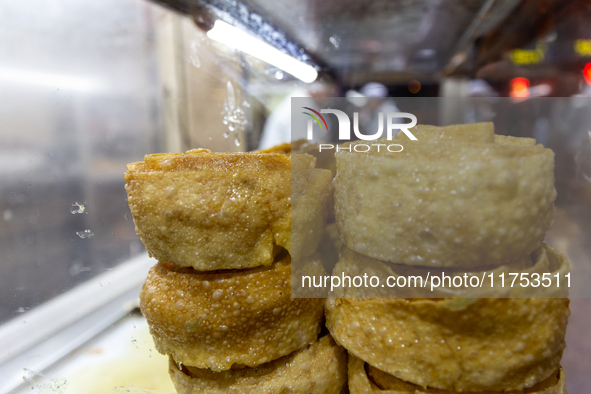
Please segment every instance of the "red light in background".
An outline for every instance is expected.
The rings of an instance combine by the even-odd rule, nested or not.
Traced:
[[[530,96],[530,92],[529,89],[530,85],[530,81],[526,78],[519,77],[511,80],[510,83],[510,96],[516,98],[526,98]]]
[[[587,83],[587,84],[591,85],[591,63],[587,63],[584,67],[583,71],[583,75],[585,80]]]

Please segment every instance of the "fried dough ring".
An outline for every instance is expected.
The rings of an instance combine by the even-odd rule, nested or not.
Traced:
[[[391,375],[385,373],[371,366],[358,358],[350,355],[348,365],[349,389],[351,394],[458,394],[453,391],[425,388],[409,383],[403,381]],[[464,394],[566,394],[566,379],[564,370],[560,369],[545,380],[528,389],[514,391],[492,391],[488,390],[476,392],[464,392]]]
[[[497,267],[484,267],[467,273],[469,277],[473,275],[484,281],[480,287],[449,287],[446,281],[446,287],[436,287],[431,291],[432,278],[436,276],[440,278],[444,274],[451,277],[456,276],[463,276],[466,270],[431,268],[391,264],[359,254],[346,247],[341,251],[338,262],[333,271],[333,275],[341,278],[345,275],[350,277],[367,275],[368,277],[377,276],[381,283],[387,283],[389,277],[394,278],[401,276],[408,278],[421,278],[419,285],[404,287],[337,287],[330,296],[334,298],[435,298],[465,297],[474,298],[534,297],[563,298],[568,297],[568,288],[563,284],[558,287],[554,275],[558,274],[561,279],[570,272],[570,263],[564,254],[546,244],[542,246],[533,252],[510,264]],[[532,274],[537,274],[537,286],[520,287],[518,280],[516,285],[511,286],[514,276],[509,273],[526,273],[528,279],[533,278]],[[549,277],[542,285],[544,274]],[[492,275],[494,287],[491,287],[490,275]],[[504,286],[500,277],[504,273]],[[550,278],[550,286],[544,286]]]
[[[566,326],[569,314],[569,300],[556,298],[549,299],[535,298],[522,299],[502,298],[475,299],[412,300],[406,299],[328,299],[326,305],[326,324],[335,340],[352,354],[374,366],[404,381],[421,386],[453,391],[518,390],[533,386],[549,377],[558,369],[565,343]]]
[[[335,194],[335,214],[344,244],[357,252],[377,259],[394,263],[434,267],[459,267],[494,266],[511,263],[513,259],[529,254],[541,245],[546,231],[551,227],[556,193],[554,186],[554,156],[552,151],[518,138],[501,137],[490,143],[491,136],[484,132],[476,142],[465,142],[453,138],[461,133],[451,134],[452,139],[440,130],[436,138],[413,141],[394,139],[404,144],[404,151],[397,153],[389,152],[384,148],[366,153],[342,150],[337,153],[337,174],[334,180]],[[376,140],[382,144],[390,144],[388,140]]]
[[[187,365],[219,371],[230,369],[235,363],[253,367],[286,355],[315,341],[320,330],[323,317],[323,299],[291,299],[290,289],[291,271],[290,257],[286,256],[269,267],[259,267],[247,270],[212,272],[199,272],[191,269],[169,270],[161,264],[152,267],[140,294],[140,307],[147,320],[158,351],[170,355],[177,361]]]
[[[273,361],[267,363],[254,368],[245,368],[219,372],[183,366],[181,371],[175,361],[170,358],[169,371],[175,387],[179,394],[195,394],[199,393],[214,394],[230,393],[237,394],[256,393],[331,394],[338,394],[346,390],[347,374],[347,355],[345,350],[334,342],[330,335],[326,335],[310,346]]]
[[[214,153],[201,149],[189,151],[185,154],[155,154],[145,156],[144,162],[130,163],[124,176],[129,204],[138,233],[151,256],[180,267],[191,267],[201,271],[221,269],[239,269],[273,264],[275,245],[284,247],[296,258],[311,254],[315,248],[305,244],[305,251],[291,249],[291,156],[277,153]],[[308,155],[298,155],[297,164],[316,174],[316,183],[308,191],[321,193],[308,198],[317,204],[311,206],[319,216],[314,223],[303,223],[302,227],[323,227],[318,224],[325,217],[325,207],[330,179],[318,185],[325,170],[313,170],[315,159]],[[270,152],[288,152],[286,145]]]

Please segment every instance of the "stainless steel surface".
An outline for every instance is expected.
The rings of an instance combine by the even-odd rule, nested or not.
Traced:
[[[27,370],[42,372],[66,357],[73,351],[109,327],[125,315],[138,306],[140,289],[147,275],[148,269],[155,263],[145,253],[110,271],[96,277],[31,311],[0,326],[0,393],[8,393],[26,383]]]
[[[122,175],[128,162],[140,160],[146,153],[163,150],[160,127],[159,95],[151,10],[155,5],[137,0],[108,0],[99,2],[80,0],[15,2],[2,0],[0,6],[0,182],[0,323],[7,321],[140,253],[144,248],[134,232],[134,226],[128,210]],[[76,202],[86,207],[82,213],[70,213]]]
[[[349,84],[357,84],[373,80],[403,81],[411,77],[419,77],[423,79],[435,79],[438,73],[455,55],[464,51],[480,36],[498,25],[504,17],[514,9],[520,0],[478,0],[472,1],[452,0],[338,1],[298,1],[280,0],[271,2],[260,0],[246,0],[239,2],[224,0],[157,0],[157,2],[190,15],[210,7],[218,11],[220,15],[231,15],[234,20],[255,34],[290,53],[290,46],[299,45],[328,71]]]

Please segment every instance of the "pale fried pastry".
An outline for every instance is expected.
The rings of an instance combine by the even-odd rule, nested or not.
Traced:
[[[533,138],[519,137],[499,135],[494,135],[494,142],[501,145],[531,147],[536,145],[536,140]]]
[[[294,161],[298,156],[313,157],[309,155],[292,155],[291,192],[292,196],[291,227],[291,253],[294,261],[310,255],[316,250],[322,238],[325,227],[329,200],[332,193],[332,176],[330,171],[321,169],[314,169],[294,168]]]
[[[403,132],[397,134],[393,137],[393,141],[398,143],[401,142],[414,144],[415,143],[423,144],[424,143],[450,142],[473,143],[490,143],[495,142],[494,124],[490,122],[480,122],[482,123],[462,124],[458,124],[440,127],[429,125],[418,125],[410,130],[417,140],[409,140]]]
[[[291,268],[290,259],[287,255],[268,267],[259,267],[246,270],[231,270],[211,272],[199,272],[189,268],[170,270],[159,264],[152,268],[140,294],[140,307],[147,320],[158,351],[170,355],[177,361],[187,365],[219,371],[230,369],[234,365],[256,366],[286,355],[315,341],[320,330],[323,318],[323,299],[292,299],[290,292]]]
[[[532,386],[548,378],[558,369],[565,343],[566,326],[569,314],[568,299],[513,298],[463,299],[328,299],[326,305],[326,324],[335,340],[352,354],[379,369],[407,382],[421,386],[461,392],[490,390],[495,391],[521,390]]]
[[[320,149],[320,144],[314,144],[306,142],[301,144],[297,148],[294,148],[294,153],[303,154],[308,154],[313,156],[317,159],[316,164],[316,168],[326,169],[330,171],[333,178],[336,173],[336,162],[334,149]],[[331,187],[328,204],[327,222],[332,224],[335,220],[334,213],[334,192]]]
[[[254,368],[244,368],[218,372],[183,365],[180,370],[177,363],[171,357],[169,367],[169,372],[178,394],[192,394],[203,393],[208,394],[227,393],[240,394],[257,393],[270,394],[281,393],[304,394],[338,394],[346,391],[347,373],[347,355],[345,350],[336,344],[330,335],[326,335],[310,346],[280,358]]]
[[[455,394],[458,392],[452,391],[429,388],[425,388],[403,381],[376,368],[368,364],[354,356],[350,356],[348,366],[349,388],[351,394]],[[567,394],[565,383],[566,380],[564,371],[560,369],[543,381],[538,383],[532,387],[523,390],[501,391],[493,391],[487,390],[475,392],[462,392],[465,394]]]
[[[328,272],[332,272],[339,259],[339,255],[342,245],[336,224],[334,222],[326,225],[325,231],[321,242],[318,247],[318,252],[321,254],[323,263],[325,268]]]
[[[336,287],[330,296],[336,298],[399,298],[432,298],[465,297],[476,298],[533,297],[568,298],[568,288],[565,284],[565,275],[570,272],[570,264],[565,255],[546,244],[544,244],[531,254],[523,256],[510,264],[494,267],[481,267],[477,270],[468,271],[460,269],[419,267],[400,264],[396,265],[371,258],[353,251],[345,246],[342,251],[332,274],[338,278],[359,276],[378,277],[381,284],[391,282],[393,286],[363,286],[357,287],[348,285]],[[454,286],[452,279],[441,280],[442,276],[462,278],[466,272],[467,277],[476,276],[479,282],[474,282],[469,279],[461,279],[469,285]],[[406,279],[399,283],[408,284],[403,287],[397,287],[395,281],[400,275]],[[523,274],[528,281],[526,286],[520,286],[527,283],[521,280]],[[557,281],[556,274],[561,279]]]
[[[334,149],[320,149],[320,144],[310,143],[306,141],[293,149],[295,153],[308,154],[314,156],[317,160],[316,167],[330,170],[333,176],[333,178],[336,173],[336,162],[334,154],[335,153]]]
[[[422,127],[416,141],[400,140],[405,149],[398,153],[388,152],[385,148],[364,153],[342,150],[337,153],[337,174],[334,180],[335,194],[335,215],[344,244],[359,253],[392,263],[435,267],[459,267],[492,266],[510,263],[512,259],[531,253],[541,245],[546,231],[551,227],[556,193],[554,186],[554,156],[552,151],[514,137],[495,137],[488,126],[458,125],[453,128]],[[472,126],[476,137],[469,138]],[[377,143],[388,144],[387,140],[378,140]],[[438,132],[428,134],[430,128]]]

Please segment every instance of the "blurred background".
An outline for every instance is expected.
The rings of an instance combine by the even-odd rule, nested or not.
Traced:
[[[382,98],[380,105],[397,105],[396,97],[469,97],[468,105],[454,105],[454,100],[439,101],[438,108],[417,108],[419,122],[438,124],[495,121],[496,133],[535,138],[556,153],[557,212],[554,227],[546,241],[566,253],[573,263],[587,270],[591,254],[591,90],[591,0],[327,0],[323,1],[203,0],[30,0],[23,2],[0,0],[0,323],[4,323],[143,252],[128,209],[122,176],[126,163],[142,160],[144,154],[166,151],[177,152],[200,147],[218,151],[249,151],[289,138],[289,97],[343,96],[353,99]],[[591,341],[588,336],[589,319],[581,320],[568,333],[580,346],[570,346],[571,370],[590,368]],[[591,316],[590,300],[574,300],[573,306]],[[576,394],[583,385],[574,378],[569,383]]]

